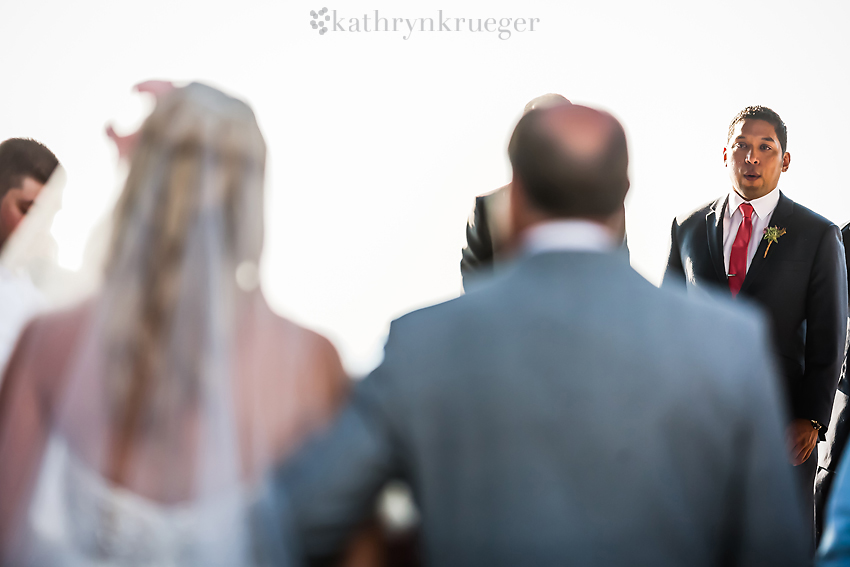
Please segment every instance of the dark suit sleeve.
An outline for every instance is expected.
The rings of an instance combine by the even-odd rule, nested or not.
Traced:
[[[358,526],[373,513],[377,497],[386,482],[393,478],[402,478],[397,449],[388,413],[395,356],[391,352],[391,332],[384,363],[355,386],[350,402],[330,429],[308,444],[292,459],[273,474],[266,489],[276,508],[276,523],[283,526],[283,540],[310,565],[332,564]]]
[[[850,385],[848,385],[847,368],[847,353],[850,342],[850,329],[848,329],[845,345],[845,351],[831,417],[829,425],[829,431],[826,436],[826,452],[822,455],[821,466],[831,472],[835,472],[837,468],[850,434],[850,407],[848,407],[848,396],[850,396]],[[850,224],[843,226],[841,232],[844,245],[845,261],[846,265],[850,265],[850,246],[848,246],[848,238],[850,238]],[[848,276],[848,288],[850,288],[850,276]]]
[[[681,253],[678,240],[678,222],[674,219],[672,223],[671,232],[671,242],[666,271],[663,278],[662,287],[667,287],[679,285],[684,286],[686,282],[686,278],[681,259]]]
[[[462,251],[462,257],[460,266],[464,288],[466,288],[472,279],[483,273],[492,271],[493,253],[492,240],[487,222],[486,200],[482,195],[476,198],[474,209],[469,218],[466,229],[467,245]]]
[[[847,271],[844,251],[838,226],[832,225],[823,234],[815,256],[807,294],[806,317],[806,340],[805,369],[802,390],[793,402],[795,416],[816,420],[824,426],[828,426],[833,404],[833,400],[843,361],[847,326],[848,306]]]
[[[850,383],[847,376],[847,362],[848,350],[850,350],[850,241],[850,222],[842,227],[841,232],[845,261],[845,267],[847,267],[848,275],[847,281],[848,287],[848,330],[845,345],[845,350],[842,368],[841,369],[841,376],[839,380],[838,389],[846,395],[850,396]]]
[[[848,329],[844,355],[838,385],[833,404],[829,428],[825,436],[825,444],[821,446],[819,469],[817,473],[815,485],[816,518],[818,534],[822,532],[824,525],[823,515],[830,497],[831,489],[835,474],[842,461],[842,456],[850,436],[850,390],[848,386],[847,367],[847,353],[850,342],[850,329]],[[850,266],[850,247],[847,242],[850,237],[850,224],[846,224],[841,230],[842,238],[844,244],[845,264]],[[850,288],[850,276],[848,276],[848,288]]]
[[[850,384],[848,384],[847,367],[848,346],[850,346],[850,329],[848,329],[845,345],[845,351],[842,365],[830,423],[830,431],[827,435],[827,456],[823,459],[825,468],[835,473],[850,434],[850,408],[848,404],[848,396],[850,396]],[[850,224],[846,224],[841,231],[846,265],[850,265],[850,246],[847,241],[850,237]],[[850,293],[850,275],[848,275],[848,293]]]

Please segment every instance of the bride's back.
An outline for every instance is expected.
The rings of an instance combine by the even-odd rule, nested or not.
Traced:
[[[192,500],[196,490],[199,442],[205,432],[200,430],[211,425],[197,401],[189,401],[180,410],[178,419],[164,427],[139,430],[126,441],[127,474],[119,477],[104,456],[104,439],[121,425],[121,414],[110,420],[104,409],[105,377],[90,373],[75,381],[73,394],[68,392],[66,383],[68,371],[80,346],[79,341],[95,312],[97,303],[90,301],[73,309],[40,317],[31,324],[22,337],[14,367],[10,372],[13,381],[25,379],[36,387],[46,406],[62,413],[62,436],[77,459],[108,482],[160,503],[171,504]],[[242,297],[228,388],[239,455],[241,483],[250,487],[269,465],[286,458],[312,433],[327,424],[344,399],[349,384],[335,349],[327,339],[273,314],[258,291]]]
[[[344,395],[346,382],[335,350],[327,340],[271,313],[257,287],[257,268],[263,240],[263,188],[266,148],[252,111],[247,105],[207,86],[194,84],[166,95],[143,125],[123,192],[116,206],[112,239],[101,290],[95,298],[77,308],[38,319],[26,329],[9,365],[0,399],[0,458],[17,464],[0,470],[0,552],[15,528],[56,492],[73,493],[77,511],[89,511],[96,521],[64,529],[99,541],[96,532],[133,524],[115,519],[138,512],[138,521],[159,509],[164,519],[152,522],[168,534],[170,510],[218,501],[228,503],[230,513],[189,514],[203,541],[216,541],[215,534],[226,533],[230,549],[248,543],[238,517],[251,498],[251,484],[270,464],[287,456],[305,436],[328,420]],[[65,458],[53,458],[59,445]],[[133,539],[122,534],[120,543]]]

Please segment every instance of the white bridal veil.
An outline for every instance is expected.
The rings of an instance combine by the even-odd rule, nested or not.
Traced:
[[[38,361],[32,379],[50,381],[37,407],[50,407],[37,423],[34,446],[24,448],[0,444],[0,463],[15,458],[33,462],[31,484],[17,505],[14,549],[3,550],[8,562],[36,565],[280,565],[285,561],[282,546],[256,532],[282,533],[254,488],[264,466],[270,464],[270,434],[252,413],[252,400],[263,393],[239,387],[261,364],[243,332],[257,306],[256,272],[263,240],[263,192],[265,144],[250,107],[208,86],[193,84],[164,95],[142,128],[123,193],[117,202],[102,284],[91,300],[54,317],[55,325],[31,328],[17,356]],[[30,448],[34,454],[9,454]]]

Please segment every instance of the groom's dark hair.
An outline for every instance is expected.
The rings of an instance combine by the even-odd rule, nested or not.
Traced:
[[[773,126],[781,147],[782,154],[786,151],[787,145],[787,128],[785,124],[777,113],[771,109],[760,105],[749,106],[740,111],[733,119],[729,126],[727,136],[727,144],[732,138],[736,125],[746,119],[756,119],[765,121]]]
[[[25,177],[30,177],[42,184],[46,183],[59,163],[57,158],[46,146],[32,139],[20,138],[11,138],[0,143],[0,199],[2,199],[9,190],[20,186]]]
[[[609,216],[621,208],[629,186],[628,175],[628,154],[625,133],[620,123],[609,114],[578,105],[563,105],[553,108],[530,111],[520,120],[509,143],[509,154],[515,176],[519,178],[530,202],[541,211],[559,217],[597,218]],[[595,140],[588,146],[590,138]]]

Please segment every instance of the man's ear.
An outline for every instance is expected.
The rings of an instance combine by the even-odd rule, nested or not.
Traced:
[[[727,167],[728,167],[728,162],[727,147],[724,147],[723,150],[723,156],[724,166]]]
[[[791,158],[790,154],[789,152],[785,152],[783,156],[782,169],[781,168],[782,173],[787,171],[790,164]]]

